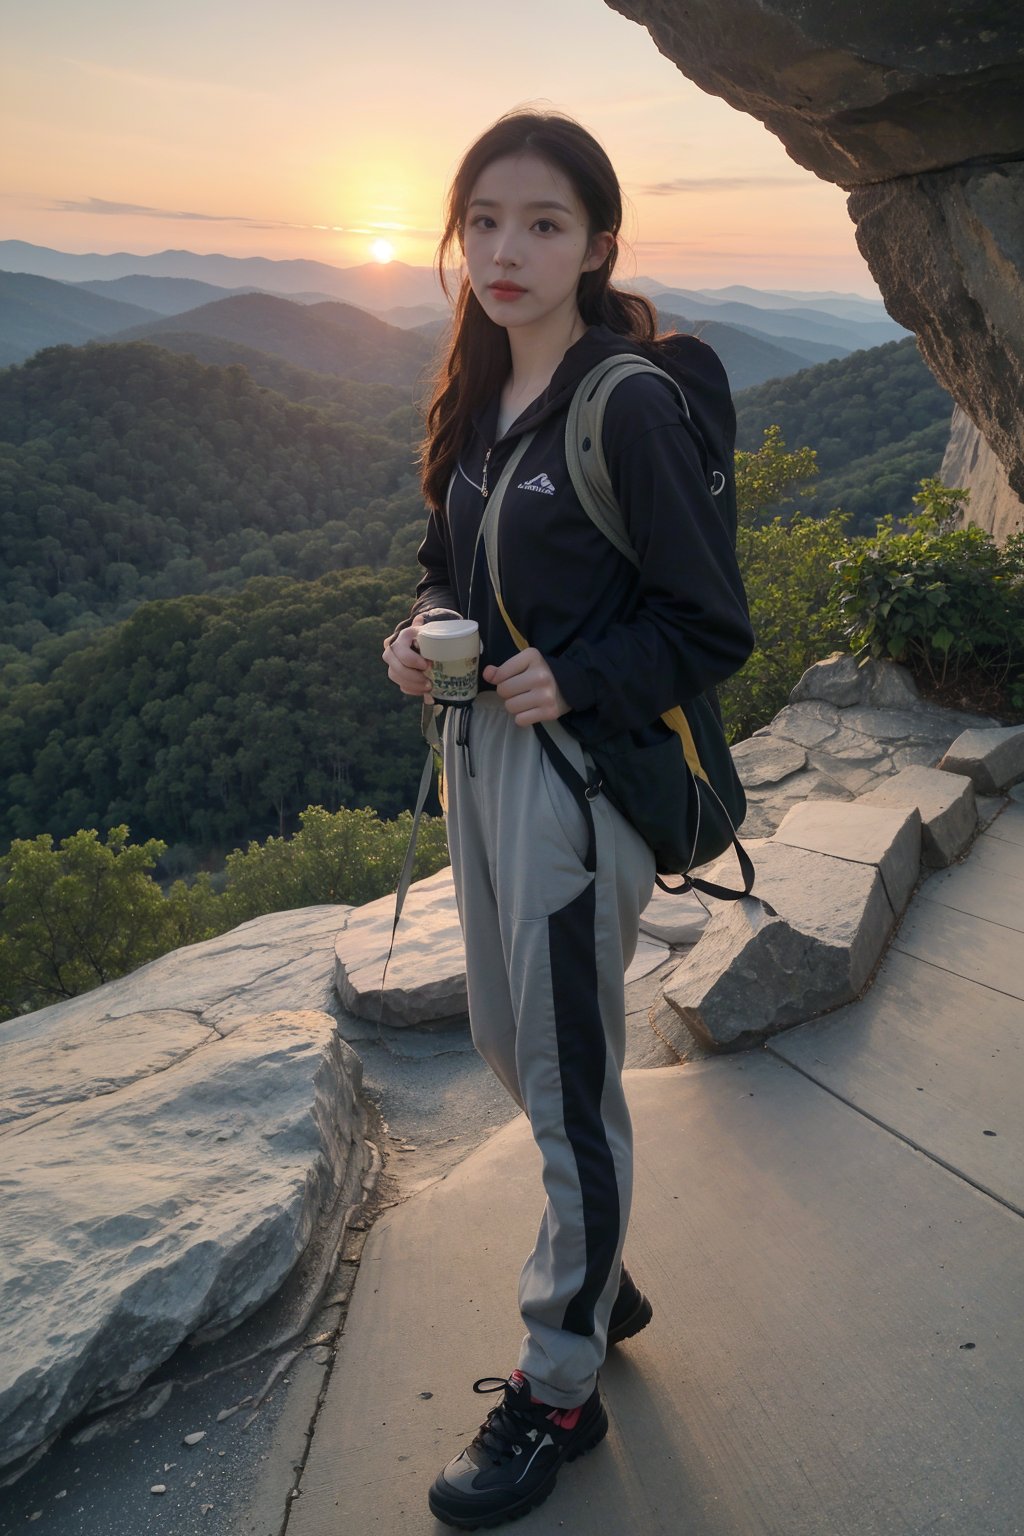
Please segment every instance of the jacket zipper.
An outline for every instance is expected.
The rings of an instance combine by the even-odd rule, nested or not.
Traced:
[[[489,447],[486,451],[483,463],[481,491],[485,500],[487,498],[488,492],[487,480],[489,460],[493,449]]]

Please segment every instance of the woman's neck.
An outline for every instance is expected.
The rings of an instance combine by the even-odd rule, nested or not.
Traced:
[[[512,363],[511,372],[504,385],[501,397],[500,425],[503,431],[520,415],[529,403],[543,393],[569,348],[586,333],[587,327],[578,312],[566,317],[565,323],[556,327],[549,324],[536,332],[532,327],[509,328],[508,332]]]

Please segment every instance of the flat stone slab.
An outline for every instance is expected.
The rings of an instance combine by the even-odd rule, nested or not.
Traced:
[[[653,1323],[610,1354],[600,1378],[612,1425],[605,1443],[561,1472],[554,1493],[523,1525],[532,1535],[685,1536],[879,1536],[960,1528],[971,1536],[1010,1536],[1024,1506],[1024,1407],[1020,1391],[1024,1314],[1018,1301],[1024,1237],[1021,1219],[767,1052],[625,1075],[636,1146],[635,1194],[626,1258],[654,1305]],[[380,1535],[433,1530],[425,1493],[441,1465],[471,1439],[487,1403],[470,1391],[474,1378],[511,1370],[523,1331],[516,1304],[517,1273],[534,1240],[541,1199],[539,1163],[526,1123],[520,1116],[447,1176],[379,1219],[368,1239],[337,1361],[289,1519],[289,1536]]]
[[[410,886],[385,976],[385,962],[391,941],[395,907],[394,894],[352,910],[336,939],[335,988],[344,1008],[356,1015],[398,1028],[467,1019],[465,953],[450,865]]]
[[[468,1021],[464,947],[451,868],[447,867],[410,886],[386,975],[384,969],[393,926],[395,898],[392,894],[354,910],[336,939],[335,987],[344,1008],[358,1017],[400,1028]],[[661,966],[669,955],[666,942],[655,932],[642,932],[633,961],[624,977],[627,985]]]
[[[1002,838],[996,837],[985,831],[977,838],[972,846],[969,858],[972,865],[980,865],[1000,873],[1019,876],[1020,866],[1020,856],[1017,851],[1017,846]]]
[[[963,851],[974,834],[977,822],[974,786],[968,778],[927,767],[906,767],[863,796],[860,803],[874,806],[916,808],[920,814],[922,827],[922,861],[929,866],[940,867],[947,865]]]
[[[656,886],[653,896],[640,917],[641,933],[671,946],[690,945],[700,938],[709,920],[709,913],[692,892],[666,893]]]
[[[1008,805],[992,823],[988,829],[993,837],[999,840],[1012,842],[1024,846],[1024,800]]]
[[[642,979],[658,970],[669,958],[671,953],[668,944],[663,940],[653,935],[641,932],[634,957],[624,976],[624,985],[628,987],[634,982]]]
[[[920,816],[916,808],[888,808],[856,802],[844,804],[809,801],[790,809],[771,841],[875,866],[879,869],[891,905],[897,917],[903,911],[917,882],[920,870],[921,836]]]
[[[755,735],[731,747],[731,754],[738,773],[745,788],[777,783],[804,768],[807,760],[806,750],[794,743],[778,740],[770,736]]]
[[[64,1083],[66,1103],[42,1093],[34,1115],[24,1093],[14,1097],[22,1116],[2,1136],[0,1324],[5,1342],[5,1368],[0,1389],[0,1466],[19,1464],[40,1451],[71,1419],[127,1396],[187,1338],[215,1338],[247,1317],[276,1291],[304,1251],[318,1216],[352,1183],[357,1190],[364,1160],[359,1060],[338,1034],[334,1018],[318,1011],[282,1011],[235,1020],[226,1033],[207,1028],[188,1050],[177,1019],[149,1015],[151,1027],[170,1029],[166,1055],[140,1041],[139,1015],[125,1014],[126,1068],[121,1080],[110,1069],[117,1033],[112,1023],[97,1027],[98,1068],[92,1070],[79,1034]],[[22,1068],[29,1041],[17,1042]]]
[[[337,1007],[332,984],[334,939],[350,908],[329,904],[266,915],[246,922],[215,938],[172,951],[119,979],[70,1000],[0,1023],[0,1044],[26,1039],[51,1040],[57,1049],[80,1026],[91,1029],[105,1020],[140,1014],[191,1013],[206,1027],[230,1028],[233,1021],[281,1009],[334,1011]],[[54,1055],[52,1066],[59,1073],[59,1056]]]
[[[893,947],[883,961],[879,976],[863,1000],[772,1039],[769,1048],[845,1101],[907,1138],[911,1144],[1024,1215],[1024,1121],[1020,1113],[1021,1082],[1024,1077],[1024,1002],[926,963]]]
[[[195,1014],[170,1010],[156,1010],[103,1019],[88,1028],[81,1027],[63,1034],[52,1026],[17,1040],[0,1041],[0,1128],[44,1109],[113,1093],[135,1081],[166,1069],[215,1037],[215,1031],[201,1023]]]
[[[1016,850],[1016,870],[997,871],[975,860],[973,850],[967,861],[950,869],[933,872],[920,888],[924,899],[985,920],[1024,935],[1024,849]]]
[[[752,1045],[778,1029],[810,1019],[855,997],[876,965],[895,920],[877,868],[774,842],[747,843],[756,870],[755,897],[715,904],[712,920],[699,944],[685,958],[665,987],[665,998],[689,1031],[710,1049],[736,1049]],[[708,878],[715,879],[719,865],[713,865]]]
[[[940,769],[971,778],[978,794],[987,795],[1000,794],[1024,778],[1024,725],[1006,727],[967,730],[957,737],[939,764]]]
[[[931,901],[924,886],[905,918],[892,944],[901,952],[925,961],[937,968],[976,982],[1012,999],[1024,1000],[1024,945],[1017,930],[951,907],[941,900]]]
[[[790,695],[790,702],[765,727],[731,749],[748,797],[748,814],[742,830],[744,837],[768,836],[777,829],[790,806],[812,799],[851,799],[869,793],[905,767],[935,767],[959,732],[995,725],[990,717],[947,709],[921,700],[907,670],[894,663],[871,661],[859,666],[851,655],[836,653],[806,671]]]

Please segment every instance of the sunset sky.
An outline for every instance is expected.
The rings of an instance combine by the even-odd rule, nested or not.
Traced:
[[[400,261],[429,266],[437,240],[444,187],[467,143],[505,109],[528,103],[554,106],[580,119],[606,145],[631,205],[624,230],[632,246],[618,270],[697,287],[750,286],[853,291],[878,296],[856,246],[843,192],[798,167],[762,125],[698,90],[659,52],[647,32],[595,0],[521,0],[502,11],[474,0],[294,0],[286,6],[251,0],[179,0],[175,7],[139,5],[137,0],[53,0],[34,8],[3,0],[3,60],[0,66],[0,133],[8,151],[0,175],[0,236],[74,252],[156,252],[172,247],[240,256],[307,257],[344,267],[368,261],[374,239],[388,239]]]

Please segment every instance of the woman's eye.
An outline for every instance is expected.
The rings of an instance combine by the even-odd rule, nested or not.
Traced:
[[[554,222],[548,219],[541,219],[536,222],[536,228],[543,234],[555,231],[557,226]]]
[[[493,224],[493,219],[487,215],[480,214],[471,218],[471,227],[478,228],[486,227]]]

